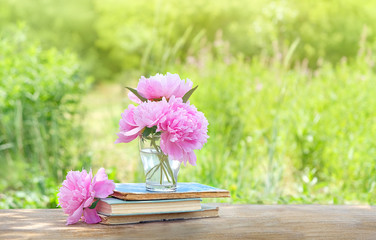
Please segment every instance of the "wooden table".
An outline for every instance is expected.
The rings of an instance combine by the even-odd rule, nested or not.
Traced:
[[[237,205],[219,204],[220,210],[220,218],[147,223],[128,225],[107,226],[99,224],[89,225],[80,222],[74,225],[66,226],[65,221],[66,217],[60,209],[38,209],[0,210],[0,239],[84,239],[98,238],[103,239],[149,238],[166,239],[288,239],[376,239],[376,207],[364,206],[334,206],[312,205]]]

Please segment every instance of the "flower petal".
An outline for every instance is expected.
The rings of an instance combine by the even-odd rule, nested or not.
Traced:
[[[139,126],[141,127],[137,127],[131,130],[126,132],[122,132],[123,135],[127,137],[131,136],[135,136],[136,134],[136,137],[139,133],[144,127],[145,126]]]
[[[115,185],[113,181],[111,180],[106,180],[104,181],[100,181],[95,183],[93,190],[95,191],[95,195],[93,195],[97,198],[105,198],[112,194],[114,189],[115,189]]]
[[[85,208],[83,212],[85,220],[86,223],[91,224],[99,223],[101,220],[101,219],[98,215],[96,209],[93,209]]]
[[[99,169],[96,174],[94,178],[95,178],[95,182],[101,181],[108,180],[108,177],[106,173],[105,174],[105,170],[103,167]]]
[[[83,208],[90,207],[91,205],[94,201],[94,197],[92,196],[88,198],[87,198],[83,205]]]
[[[77,223],[80,219],[82,215],[83,211],[83,204],[81,204],[81,206],[74,211],[74,213],[67,218],[67,222],[66,225]]]
[[[195,151],[190,151],[192,152],[187,153],[188,157],[188,160],[191,165],[195,166],[196,164],[196,156],[194,152]]]
[[[116,134],[118,135],[118,139],[114,142],[117,143],[126,143],[130,142],[138,137],[138,134],[136,134],[132,136],[123,136],[125,135],[121,132]]]

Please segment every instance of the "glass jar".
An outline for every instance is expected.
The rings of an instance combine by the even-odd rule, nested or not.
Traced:
[[[172,192],[176,190],[178,173],[180,168],[181,162],[176,160],[171,159],[169,156],[164,154],[160,147],[160,136],[157,132],[156,134],[151,134],[146,137],[141,136],[139,142],[140,155],[144,170],[146,182],[146,189],[149,191],[157,191]]]

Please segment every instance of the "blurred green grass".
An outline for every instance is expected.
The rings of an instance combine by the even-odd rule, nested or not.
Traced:
[[[57,182],[62,180],[68,170],[74,166],[83,166],[85,161],[85,151],[82,144],[82,129],[77,118],[81,112],[78,105],[81,97],[87,90],[90,83],[90,79],[83,77],[80,72],[77,58],[73,53],[66,51],[60,52],[53,48],[49,49],[41,49],[38,43],[28,40],[27,35],[22,29],[4,31],[0,38],[0,104],[1,108],[0,119],[0,159],[1,169],[0,188],[1,196],[0,207],[54,207]]]
[[[125,86],[136,86],[138,77],[170,72],[180,74],[182,78],[189,78],[200,87],[190,100],[209,120],[209,139],[203,150],[197,151],[198,167],[183,166],[178,181],[194,181],[229,189],[233,198],[224,201],[239,203],[270,203],[375,204],[376,145],[374,138],[376,127],[375,32],[376,4],[370,1],[362,4],[354,0],[338,1],[251,1],[192,1],[188,2],[172,1],[53,1],[37,0],[33,2],[6,0],[0,3],[0,109],[0,164],[5,167],[0,169],[0,208],[41,207],[54,207],[56,203],[56,191],[66,172],[71,169],[106,167],[111,178],[121,182],[143,181],[142,169],[138,158],[137,143],[114,145],[121,112],[129,105]],[[86,76],[92,76],[96,82],[91,89]]]

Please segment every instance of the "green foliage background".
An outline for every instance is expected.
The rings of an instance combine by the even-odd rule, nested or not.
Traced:
[[[200,86],[190,101],[208,117],[210,140],[198,154],[198,167],[182,167],[178,181],[195,181],[229,189],[233,195],[230,202],[245,203],[375,203],[376,144],[374,138],[376,127],[375,33],[376,25],[376,1],[359,2],[354,0],[306,1],[289,0],[281,1],[254,0],[250,1],[122,1],[114,0],[52,1],[44,0],[26,1],[4,0],[0,4],[0,163],[0,208],[41,207],[54,207],[56,203],[56,191],[68,170],[73,169],[106,167],[111,178],[117,181],[143,181],[137,150],[137,143],[114,145],[120,114],[129,104],[124,86],[136,86],[138,77],[170,72],[179,73],[182,78],[188,78]]]

